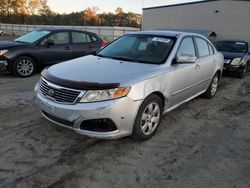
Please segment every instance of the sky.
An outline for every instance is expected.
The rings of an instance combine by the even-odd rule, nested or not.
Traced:
[[[116,8],[118,7],[122,7],[125,12],[129,12],[129,11],[142,14],[142,8],[165,5],[170,4],[180,3],[194,1],[201,1],[199,0],[48,0],[48,3],[51,9],[56,12],[61,13],[67,13],[80,11],[86,9],[87,7],[91,7],[96,6],[100,9],[99,12],[115,12]]]

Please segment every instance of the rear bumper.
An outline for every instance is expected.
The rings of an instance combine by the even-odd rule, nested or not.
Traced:
[[[127,97],[120,99],[95,103],[79,103],[71,105],[60,104],[53,101],[43,96],[38,89],[36,97],[36,103],[39,107],[44,117],[51,122],[58,125],[72,130],[79,134],[84,135],[91,137],[95,137],[101,139],[112,139],[127,136],[132,134],[133,127],[136,115],[140,105],[142,101],[133,101]],[[84,121],[89,120],[95,120],[97,119],[110,119],[115,124],[116,130],[104,132],[92,131],[87,130],[83,130],[81,126]]]

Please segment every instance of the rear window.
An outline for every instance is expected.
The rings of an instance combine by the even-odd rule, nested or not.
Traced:
[[[210,53],[207,41],[203,40],[205,39],[199,38],[196,37],[195,40],[197,45],[199,56],[200,57],[202,57],[210,55]]]
[[[96,36],[91,36],[93,42],[99,41],[98,40],[98,38],[94,37]]]
[[[72,32],[72,37],[73,43],[88,43],[92,42],[90,36],[88,34],[80,32]]]
[[[210,55],[214,54],[214,48],[208,43]]]

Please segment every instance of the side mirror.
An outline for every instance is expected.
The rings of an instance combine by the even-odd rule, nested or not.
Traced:
[[[176,63],[183,64],[191,64],[196,62],[197,58],[197,57],[190,55],[186,54],[182,54],[179,58],[176,58]]]
[[[52,39],[48,39],[46,43],[48,46],[55,45],[55,41]]]

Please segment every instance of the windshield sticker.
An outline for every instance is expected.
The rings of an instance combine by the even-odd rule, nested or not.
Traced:
[[[238,45],[244,45],[245,47],[246,43],[238,42],[237,42],[235,43]]]
[[[166,43],[168,43],[172,40],[164,38],[154,37],[152,40],[152,41]]]

